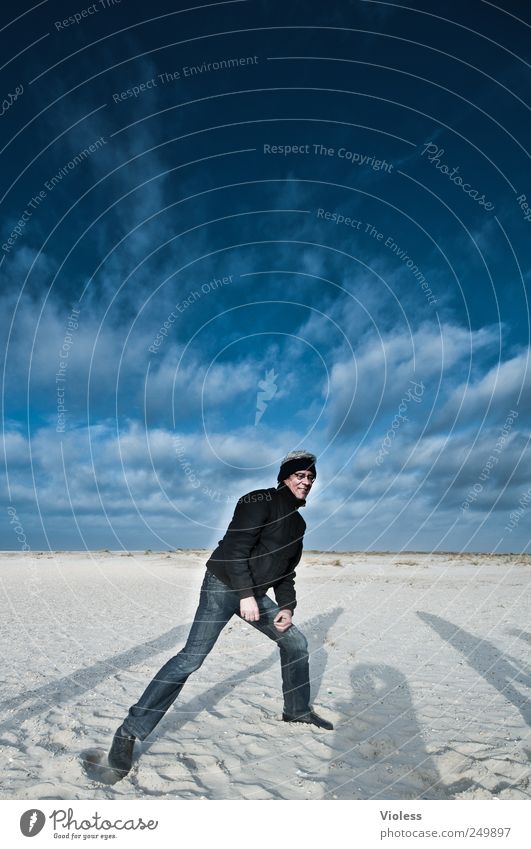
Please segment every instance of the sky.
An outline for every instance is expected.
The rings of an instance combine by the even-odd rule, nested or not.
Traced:
[[[213,548],[222,536],[240,495],[275,484],[280,461],[289,450],[306,449],[317,455],[317,481],[304,509],[307,549],[529,552],[531,517],[529,310],[531,211],[529,90],[531,15],[527,2],[454,2],[355,0],[337,3],[236,0],[208,3],[45,0],[1,8],[0,157],[0,332],[2,336],[2,494],[0,548],[12,550]]]

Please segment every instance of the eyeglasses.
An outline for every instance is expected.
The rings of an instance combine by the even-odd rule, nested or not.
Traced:
[[[309,483],[313,484],[314,480],[315,482],[315,478],[311,473],[297,472],[293,473],[293,477],[295,477],[298,481],[302,481],[305,479],[307,479]]]

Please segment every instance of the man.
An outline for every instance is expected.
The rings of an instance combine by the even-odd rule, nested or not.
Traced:
[[[235,613],[278,644],[280,652],[284,705],[283,720],[314,725],[331,731],[333,725],[309,708],[310,688],[307,644],[304,636],[291,622],[296,605],[295,568],[301,558],[303,534],[307,525],[297,510],[304,505],[316,477],[315,456],[305,451],[290,452],[283,460],[277,478],[278,486],[251,492],[240,498],[226,533],[207,562],[198,608],[185,647],[162,667],[116,732],[108,757],[109,764],[121,777],[130,771],[135,739],[145,740],[177,697],[190,674],[199,668],[211,650],[225,625]],[[272,586],[277,605],[266,593]]]

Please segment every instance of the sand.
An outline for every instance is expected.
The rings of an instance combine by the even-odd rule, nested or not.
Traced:
[[[419,554],[306,552],[297,572],[298,606],[294,620],[308,638],[311,651],[312,699],[316,709],[336,724],[333,732],[283,723],[278,651],[272,643],[235,616],[201,669],[188,680],[179,699],[145,743],[136,743],[134,767],[124,780],[109,786],[88,777],[82,760],[93,747],[108,747],[116,726],[159,667],[182,647],[195,611],[208,552],[98,552],[3,552],[0,557],[3,610],[1,622],[3,652],[0,724],[2,799],[522,799],[530,797],[529,769],[531,712],[530,609],[531,557],[525,555]]]

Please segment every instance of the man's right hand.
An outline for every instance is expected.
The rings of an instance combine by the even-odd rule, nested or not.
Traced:
[[[251,596],[240,600],[240,614],[243,619],[249,622],[258,621],[259,619],[259,609],[255,597]]]

